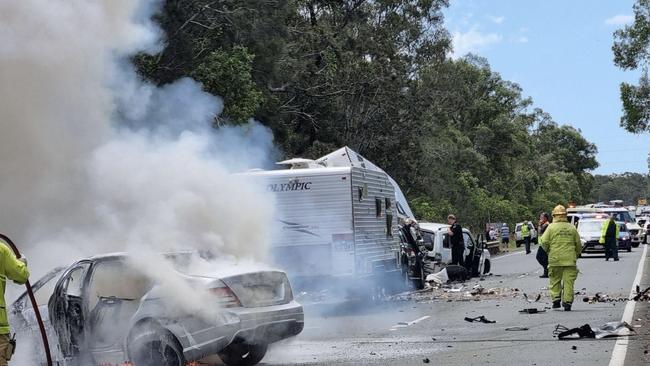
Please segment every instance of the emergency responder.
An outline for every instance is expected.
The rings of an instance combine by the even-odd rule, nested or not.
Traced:
[[[6,281],[8,278],[18,284],[24,284],[28,280],[29,272],[24,257],[18,260],[6,244],[0,241],[0,294],[2,295],[0,299],[0,366],[7,366],[13,352],[13,345],[10,344],[10,329],[6,309],[5,295]]]
[[[531,236],[530,229],[528,225],[528,221],[524,221],[522,224],[521,230],[522,240],[523,238],[525,244],[526,254],[530,254],[531,252],[530,245],[531,247]]]
[[[536,254],[536,258],[538,262],[543,268],[543,274],[539,278],[548,278],[548,257],[546,253],[543,248],[539,246]],[[542,236],[548,227],[550,218],[548,213],[544,212],[540,214],[539,223],[538,237]]]
[[[600,244],[604,244],[605,248],[605,260],[608,261],[611,257],[615,261],[619,261],[618,252],[618,244],[617,242],[619,237],[620,231],[619,227],[615,221],[615,217],[612,215],[603,223],[601,231],[601,236],[599,242]]]
[[[450,226],[448,229],[449,238],[451,246],[452,256],[452,265],[457,265],[464,266],[464,259],[463,257],[465,249],[463,237],[462,228],[460,224],[458,224],[456,217],[451,214],[448,217],[448,223]]]
[[[566,208],[561,205],[557,205],[552,212],[553,222],[547,228],[540,240],[540,244],[548,255],[548,267],[550,280],[549,286],[551,297],[553,301],[553,308],[561,308],[561,303],[565,311],[570,311],[573,302],[574,292],[574,283],[577,277],[578,271],[576,264],[577,260],[582,248],[580,238],[576,228],[568,222]]]

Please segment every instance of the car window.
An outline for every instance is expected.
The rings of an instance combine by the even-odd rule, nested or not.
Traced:
[[[423,240],[425,244],[429,244],[433,245],[434,244],[435,236],[434,234],[424,231],[422,231]]]
[[[584,221],[584,220],[579,222],[578,227],[578,233],[596,232],[600,231],[604,222],[605,221]]]
[[[450,244],[449,235],[447,234],[443,234],[443,248],[450,248]]]
[[[66,282],[64,286],[64,293],[68,296],[81,297],[83,293],[83,288],[85,275],[89,267],[89,263],[84,263],[71,270],[66,278]]]
[[[107,298],[112,297],[124,300],[139,300],[151,287],[151,281],[145,276],[131,266],[120,260],[110,260],[112,261],[101,262],[94,266],[92,276],[89,285],[89,309],[93,310],[101,298]]]
[[[39,307],[47,305],[56,285],[58,281],[59,275],[61,271],[60,270],[56,272],[57,275],[52,276],[46,281],[42,284],[36,289],[34,289],[34,295],[36,302]],[[25,308],[28,309],[32,308],[32,304],[26,296],[25,298]]]

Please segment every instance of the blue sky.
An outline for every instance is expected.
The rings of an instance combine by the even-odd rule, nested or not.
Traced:
[[[535,106],[549,112],[558,123],[571,125],[581,130],[586,138],[599,147],[598,161],[602,165],[594,172],[599,174],[620,173],[628,171],[648,173],[647,157],[650,152],[650,132],[640,136],[627,133],[619,125],[621,110],[619,87],[621,81],[636,82],[638,72],[623,72],[613,65],[611,49],[614,31],[631,20],[633,0],[552,0],[538,1],[494,0],[451,0],[451,6],[445,13],[445,23],[454,41],[454,58],[470,52],[487,58],[493,69],[501,74],[503,78],[519,83],[526,95],[532,97]]]

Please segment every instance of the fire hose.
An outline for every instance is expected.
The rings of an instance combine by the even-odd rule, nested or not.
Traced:
[[[33,308],[37,322],[39,326],[43,344],[44,349],[48,366],[52,366],[53,365],[47,336],[45,328],[39,309],[38,305],[35,299],[33,291],[28,279],[25,284],[27,291],[27,293]],[[4,241],[13,251],[17,258],[21,258],[21,255],[18,249],[11,239],[4,234],[0,233],[0,239]]]

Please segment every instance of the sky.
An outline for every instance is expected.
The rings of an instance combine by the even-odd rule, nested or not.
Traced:
[[[487,58],[493,70],[500,73],[503,78],[518,83],[523,89],[524,95],[532,97],[534,105],[550,113],[556,122],[577,127],[588,140],[596,144],[599,150],[597,158],[601,166],[594,173],[601,174],[632,172],[648,173],[648,155],[650,151],[650,134],[632,135],[619,126],[622,110],[618,87],[622,81],[635,83],[640,72],[619,70],[613,63],[612,43],[614,31],[632,21],[634,0],[547,0],[543,1],[487,0],[451,0],[451,5],[445,12],[445,22],[453,40],[454,50],[453,57],[461,57],[469,52]]]

